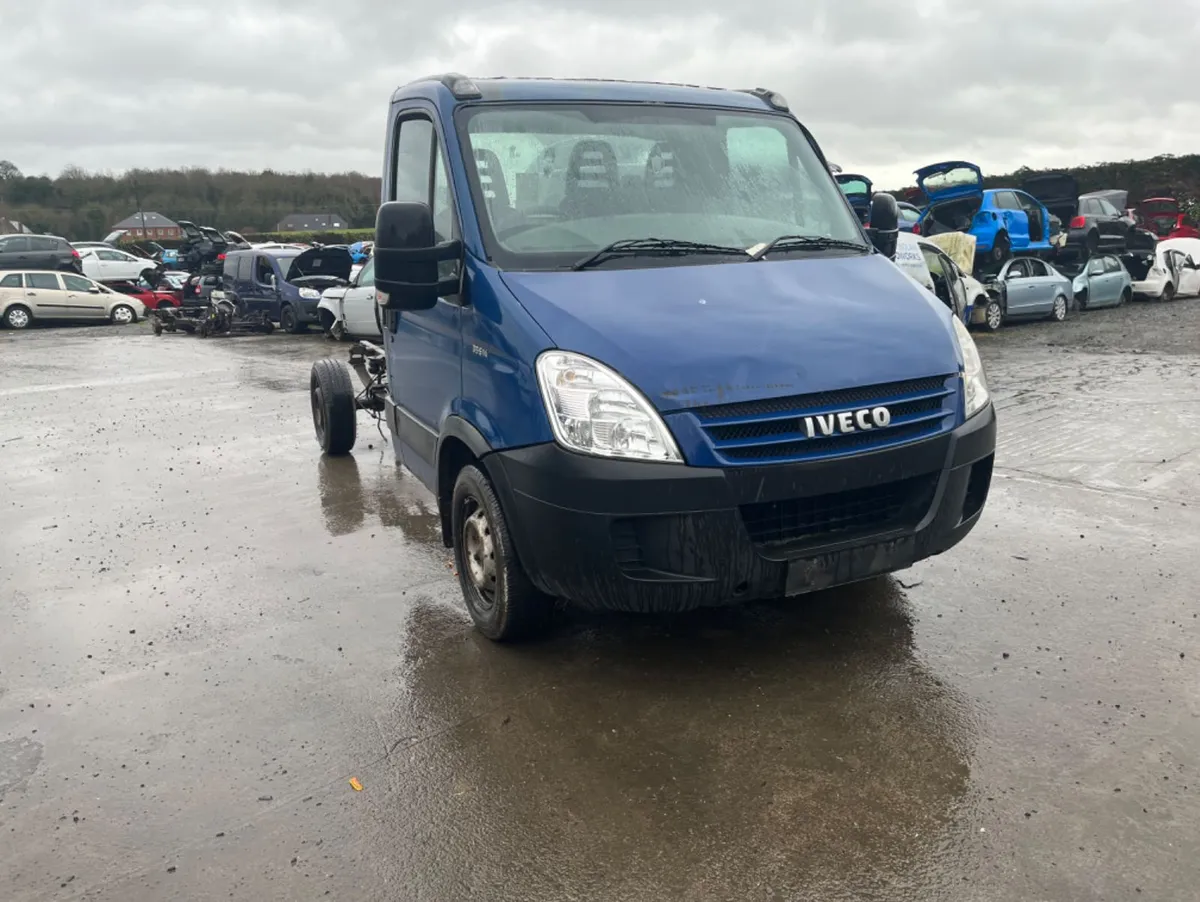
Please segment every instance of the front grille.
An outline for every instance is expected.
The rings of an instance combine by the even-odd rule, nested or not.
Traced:
[[[766,545],[803,542],[818,539],[824,544],[850,538],[884,533],[894,529],[915,526],[928,510],[936,490],[938,474],[933,473],[872,487],[810,497],[741,505],[740,512],[746,529],[755,544]]]
[[[957,377],[939,376],[828,392],[705,407],[693,411],[718,458],[731,463],[753,461],[758,463],[783,462],[832,457],[888,447],[937,435],[953,427]],[[822,417],[879,406],[887,407],[892,419],[887,426],[830,435],[809,435],[805,417]]]

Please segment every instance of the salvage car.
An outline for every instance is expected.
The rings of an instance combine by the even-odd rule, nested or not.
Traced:
[[[1105,254],[1092,257],[1083,263],[1074,265],[1059,263],[1058,267],[1063,274],[1071,278],[1076,305],[1082,310],[1121,305],[1132,299],[1133,291],[1133,279],[1117,255]]]
[[[112,248],[90,247],[80,251],[82,274],[99,282],[118,281],[136,281],[142,279],[151,284],[155,283],[162,267],[146,259],[124,251]]]
[[[931,249],[941,251],[951,262],[955,279],[961,286],[961,292],[965,299],[965,305],[960,312],[965,325],[982,325],[989,331],[997,331],[1003,323],[1004,313],[1002,301],[998,293],[988,291],[985,285],[973,276],[975,261],[975,237],[967,233],[952,232],[926,238],[922,238],[918,241],[927,258]],[[941,269],[947,269],[943,262]]]
[[[864,225],[868,222],[873,191],[873,184],[870,179],[863,175],[850,173],[839,173],[834,176],[849,204]]]
[[[104,283],[115,291],[128,296],[137,298],[149,310],[156,310],[166,306],[177,307],[181,306],[181,290],[174,290],[153,288],[151,284],[143,280],[137,281],[111,281]]]
[[[1122,253],[1129,247],[1136,245],[1136,221],[1124,211],[1123,192],[1105,190],[1079,195],[1077,180],[1067,172],[1037,174],[1022,182],[1023,189],[1041,202],[1053,214],[1059,217],[1066,227],[1066,249],[1074,251],[1086,258],[1103,251]],[[1120,201],[1120,206],[1114,204],[1114,200]]]
[[[374,285],[374,261],[369,258],[356,275],[352,275],[348,285],[329,288],[323,292],[318,305],[318,314],[321,326],[326,335],[336,340],[340,340],[346,337],[381,337],[380,320]]]
[[[1188,218],[1178,200],[1173,197],[1153,197],[1142,200],[1135,209],[1139,224],[1162,240],[1174,238],[1200,238],[1200,232]]]
[[[1074,295],[1073,281],[1050,264],[1035,258],[1013,258],[1002,267],[994,279],[986,283],[989,290],[997,292],[1003,307],[1005,319],[1038,318],[1048,318],[1060,322],[1066,320]]]
[[[322,291],[329,288],[347,286],[350,277],[351,257],[346,247],[330,247],[303,250],[241,250],[228,253],[224,259],[221,286],[226,295],[246,315],[264,313],[289,333],[297,334],[306,330],[308,324],[319,322],[318,307]]]
[[[121,325],[135,323],[145,315],[145,307],[140,300],[114,291],[86,277],[72,273],[49,271],[15,271],[0,274],[0,322],[11,329],[23,329],[37,321],[105,321]]]
[[[918,231],[922,210],[909,202],[897,201],[900,219],[899,228],[902,232],[916,233]]]
[[[984,189],[982,172],[976,164],[963,161],[946,161],[924,167],[916,172],[918,186],[929,201],[921,219],[920,233],[927,237],[950,231],[968,232],[976,237],[977,260],[981,257],[994,268],[1014,254],[1050,254],[1053,248],[1050,238],[1050,213],[1043,204],[1026,192],[1015,189]]]
[[[977,347],[963,323],[890,261],[898,242],[898,211],[891,195],[876,193],[866,230],[849,208],[814,139],[777,93],[595,80],[475,79],[448,73],[403,86],[390,97],[374,258],[377,300],[383,307],[383,347],[358,341],[348,356],[364,387],[355,389],[348,366],[326,356],[312,365],[309,382],[314,431],[325,454],[347,454],[354,446],[357,409],[386,422],[397,461],[432,491],[469,614],[480,632],[492,640],[514,640],[544,630],[558,599],[588,607],[662,613],[803,594],[893,571],[952,548],[978,524],[990,487],[995,449],[995,415]],[[503,202],[484,185],[507,185],[499,155],[491,153],[482,172],[477,150],[519,143],[560,147],[566,178],[561,202],[554,168],[516,171],[530,177]],[[634,136],[643,150],[634,191],[627,190],[614,144]]]
[[[1156,300],[1169,301],[1179,296],[1192,296],[1200,294],[1200,258],[1190,243],[1197,239],[1182,238],[1160,242],[1152,253],[1125,254],[1122,258],[1122,262],[1133,278],[1132,291],[1135,297]]]
[[[0,270],[42,269],[80,272],[80,254],[62,237],[50,235],[37,235],[17,234],[15,235],[0,235]]]

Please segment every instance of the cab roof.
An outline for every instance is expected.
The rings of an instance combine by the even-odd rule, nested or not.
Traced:
[[[496,77],[474,78],[454,73],[447,73],[420,78],[398,88],[392,96],[392,103],[402,99],[421,98],[430,100],[535,102],[540,101],[583,101],[629,103],[646,102],[727,107],[733,109],[776,110],[781,108],[767,98],[780,96],[768,89],[760,88],[737,90],[684,84],[592,79],[563,79],[532,77]],[[455,85],[471,84],[478,91],[468,96]]]

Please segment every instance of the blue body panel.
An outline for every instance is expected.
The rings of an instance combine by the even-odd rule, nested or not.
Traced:
[[[889,385],[914,380],[937,381],[932,394],[919,403],[938,408],[906,432],[909,441],[952,429],[964,421],[958,374],[962,364],[947,310],[882,256],[820,256],[763,262],[539,272],[500,272],[487,262],[464,156],[453,128],[454,111],[462,105],[501,101],[584,100],[689,104],[769,111],[764,100],[748,93],[685,86],[533,80],[476,80],[484,98],[458,101],[439,80],[405,86],[394,94],[387,134],[400,114],[418,109],[431,114],[442,145],[465,251],[465,303],[443,298],[432,310],[400,313],[395,331],[385,330],[391,395],[399,413],[416,422],[412,442],[400,441],[405,464],[432,490],[436,485],[436,462],[420,429],[441,441],[449,417],[459,417],[478,430],[492,450],[514,449],[554,441],[533,370],[539,352],[555,347],[590,355],[623,374],[665,414],[689,465],[734,466],[694,412],[707,406],[797,397],[804,413],[815,409],[801,395],[877,386],[883,399]],[[391,166],[384,165],[383,201],[391,197]]]

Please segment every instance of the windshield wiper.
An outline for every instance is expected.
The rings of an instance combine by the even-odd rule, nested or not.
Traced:
[[[572,270],[581,270],[612,258],[624,256],[682,256],[698,254],[747,256],[744,248],[702,243],[676,239],[668,239],[645,237],[618,240],[604,247],[572,265]]]
[[[812,250],[845,249],[854,250],[863,253],[870,252],[870,248],[861,243],[852,241],[821,236],[805,235],[781,235],[749,252],[749,260],[754,261],[759,261],[774,250]]]

